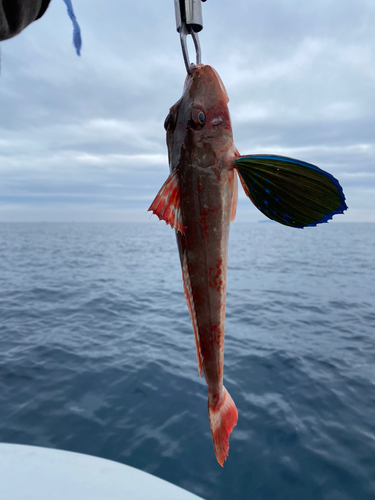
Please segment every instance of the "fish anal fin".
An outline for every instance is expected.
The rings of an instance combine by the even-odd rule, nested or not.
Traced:
[[[148,210],[153,212],[161,220],[163,220],[173,228],[184,234],[184,229],[181,218],[180,199],[180,192],[178,183],[177,172],[172,172],[158,193]]]
[[[202,372],[202,366],[203,360],[201,352],[199,336],[199,332],[195,309],[194,304],[192,292],[192,288],[189,273],[186,252],[183,257],[182,267],[182,271],[185,297],[190,315],[193,327],[196,347],[198,368],[199,376],[201,376]]]
[[[228,455],[229,449],[229,437],[234,427],[236,426],[238,418],[238,414],[236,406],[228,391],[223,386],[223,397],[218,405],[212,405],[209,397],[208,408],[209,420],[213,442],[216,459],[222,467]]]

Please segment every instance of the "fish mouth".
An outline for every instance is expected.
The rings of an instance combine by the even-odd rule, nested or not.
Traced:
[[[200,64],[196,65],[191,65],[190,70],[191,68],[191,74],[188,74],[185,80],[184,89],[186,89],[189,83],[193,80],[194,74],[195,71],[200,69],[209,68],[213,73],[216,78],[217,82],[218,83],[220,88],[223,93],[227,104],[229,101],[229,97],[227,93],[226,89],[221,78],[217,72],[214,68],[208,65]]]
[[[228,103],[229,102],[229,98],[225,87],[221,79],[221,78],[214,68],[211,67],[211,68],[215,75],[217,79],[221,89],[223,92],[226,98],[226,102]]]
[[[201,63],[197,65],[191,64],[189,68],[191,72],[189,75],[189,72],[186,76],[184,84],[184,91],[185,91],[189,84],[193,79],[193,75],[196,70],[205,67],[203,66],[206,66]]]

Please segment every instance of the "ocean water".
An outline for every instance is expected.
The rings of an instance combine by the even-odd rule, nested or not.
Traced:
[[[375,492],[375,224],[328,224],[303,230],[286,228],[275,224],[232,224],[229,253],[224,382],[236,403],[240,417],[231,437],[229,457],[223,469],[216,463],[207,416],[207,394],[204,380],[198,377],[193,333],[183,293],[179,261],[173,230],[155,220],[147,224],[0,224],[0,441],[52,447],[104,457],[145,470],[210,500],[374,500]]]

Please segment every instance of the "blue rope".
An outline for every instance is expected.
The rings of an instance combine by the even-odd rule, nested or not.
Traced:
[[[81,46],[82,46],[81,33],[80,27],[75,16],[72,5],[71,0],[63,0],[65,3],[67,7],[67,11],[69,16],[72,21],[73,25],[73,43],[75,47],[77,55],[80,56]]]

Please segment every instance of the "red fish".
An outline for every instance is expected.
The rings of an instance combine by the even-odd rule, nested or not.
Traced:
[[[222,467],[229,451],[229,436],[238,419],[237,409],[230,395],[223,385],[224,331],[226,296],[226,281],[229,227],[235,216],[237,203],[237,184],[236,169],[246,193],[258,208],[271,219],[293,227],[302,227],[328,221],[335,213],[341,213],[347,208],[341,187],[334,177],[311,164],[278,156],[268,155],[240,156],[234,145],[226,90],[218,74],[212,67],[200,64],[192,68],[191,75],[187,75],[182,97],[171,109],[165,121],[170,170],[170,174],[149,209],[175,229],[181,264],[185,296],[190,314],[195,337],[199,374],[203,371],[208,389],[208,413],[216,459]]]

